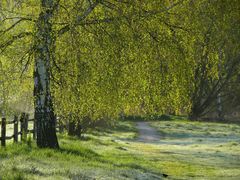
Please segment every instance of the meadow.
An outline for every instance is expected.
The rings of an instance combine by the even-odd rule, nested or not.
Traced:
[[[236,124],[210,123],[202,122],[194,122],[182,119],[174,119],[176,120],[149,121],[148,124],[157,129],[160,135],[159,141],[151,142],[142,142],[138,141],[138,132],[136,128],[136,122],[130,121],[118,121],[115,127],[110,127],[103,129],[91,130],[80,139],[75,137],[70,137],[65,134],[58,134],[61,149],[57,150],[37,148],[34,142],[30,139],[25,143],[13,144],[9,142],[6,148],[0,148],[0,179],[84,179],[88,180],[95,179],[140,179],[138,180],[176,179],[240,179],[240,126]]]

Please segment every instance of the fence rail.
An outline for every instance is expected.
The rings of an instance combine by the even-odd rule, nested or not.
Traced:
[[[13,142],[16,143],[19,141],[19,134],[20,136],[20,141],[26,141],[28,136],[28,134],[33,134],[33,139],[36,139],[37,130],[36,127],[36,122],[34,118],[30,119],[29,116],[29,114],[25,113],[23,113],[19,116],[21,117],[15,116],[14,116],[13,120],[6,121],[8,120],[5,118],[0,119],[0,127],[1,131],[0,138],[1,143],[0,146],[6,147],[6,141],[8,140],[12,140],[13,138]],[[60,133],[62,133],[64,128],[62,122],[61,124],[60,118],[57,117],[56,122],[56,131]],[[12,125],[13,123],[13,131],[12,129],[13,134],[9,136],[7,136],[7,129],[8,125]],[[31,129],[29,129],[29,122],[32,122],[33,124],[33,128]],[[19,126],[20,123],[20,128]]]
[[[6,141],[9,140],[13,139],[13,142],[17,143],[19,139],[18,138],[20,134],[20,140],[23,141],[27,139],[27,135],[32,132],[34,140],[36,137],[36,124],[34,119],[29,119],[29,115],[25,113],[22,113],[19,119],[18,116],[14,116],[14,118],[13,120],[7,121],[6,118],[2,118],[1,122],[0,120],[1,126],[1,137],[0,135],[1,146],[6,146]],[[7,125],[10,125],[8,124],[13,124],[13,135],[7,136]],[[28,124],[29,122],[33,122],[33,129],[28,130]],[[20,131],[19,128],[19,122],[20,124]]]

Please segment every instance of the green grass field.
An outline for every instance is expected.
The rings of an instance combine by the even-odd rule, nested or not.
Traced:
[[[0,147],[0,179],[87,179],[141,179],[139,180],[164,179],[162,173],[169,175],[167,179],[236,179],[240,179],[240,126],[232,124],[209,123],[199,122],[191,122],[184,120],[175,120],[171,121],[154,121],[148,122],[158,130],[162,138],[158,142],[150,143],[141,143],[136,140],[137,134],[134,122],[124,121],[119,122],[115,128],[110,128],[103,130],[92,131],[85,135],[82,140],[64,135],[59,135],[61,150],[37,149],[34,143],[29,141],[26,145],[20,144],[16,145],[8,144],[6,149]]]

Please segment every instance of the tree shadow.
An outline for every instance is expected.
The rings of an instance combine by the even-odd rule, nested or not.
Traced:
[[[101,157],[99,154],[90,149],[84,148],[79,149],[75,149],[64,147],[61,148],[57,150],[57,151],[64,154],[68,154],[78,156],[84,157],[88,159],[97,159]]]

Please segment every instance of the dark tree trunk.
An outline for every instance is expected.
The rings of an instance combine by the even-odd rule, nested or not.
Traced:
[[[73,136],[81,137],[82,133],[82,127],[80,121],[74,122],[76,121],[70,121],[68,127],[68,135]]]
[[[189,115],[189,119],[192,120],[198,120],[201,116],[203,112],[200,107],[192,105],[194,106],[191,108],[191,111]]]
[[[37,146],[41,148],[57,148],[59,147],[57,138],[56,133],[56,118],[53,107],[52,98],[50,90],[50,63],[53,59],[54,52],[53,48],[55,43],[53,35],[52,28],[51,19],[53,15],[54,4],[54,0],[41,0],[42,10],[39,16],[38,20],[36,24],[35,55],[34,83],[35,109],[35,116],[37,128]]]
[[[68,126],[68,135],[70,136],[74,136],[75,134],[75,122],[71,121],[69,121]]]
[[[82,127],[80,121],[78,121],[76,125],[76,136],[81,137],[82,133]]]

